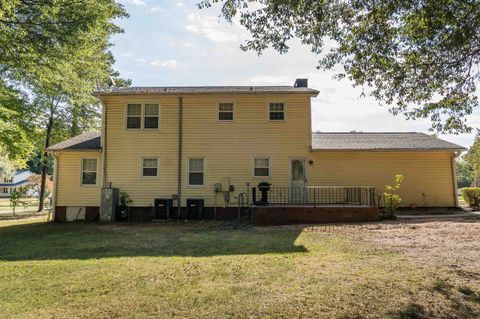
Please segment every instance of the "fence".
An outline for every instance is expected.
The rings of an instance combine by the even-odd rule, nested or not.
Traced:
[[[258,204],[267,205],[302,205],[323,206],[327,205],[358,206],[381,207],[383,202],[382,194],[372,187],[357,187],[335,186],[311,186],[309,187],[271,187],[267,194],[267,202],[257,202]],[[253,202],[256,202],[256,198],[253,198]]]

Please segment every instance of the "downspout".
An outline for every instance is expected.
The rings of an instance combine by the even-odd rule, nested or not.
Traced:
[[[104,188],[107,187],[107,133],[107,113],[106,104],[104,100],[100,99],[102,106],[102,122],[101,139],[100,137],[101,142],[102,162],[102,184]]]
[[[454,203],[455,207],[459,207],[458,201],[457,186],[456,166],[456,158],[462,153],[460,152],[453,152],[453,156],[451,158],[452,177],[454,196]]]
[[[55,152],[52,152],[54,159],[54,165],[53,180],[52,201],[52,212],[53,210],[52,218],[52,222],[55,221],[56,213],[57,192],[58,186],[57,187],[58,182],[58,157]]]
[[[182,216],[181,215],[182,192],[182,152],[183,144],[182,146],[183,138],[183,97],[179,97],[178,106],[179,114],[178,121],[179,119],[178,132],[178,178],[177,182],[178,188],[177,192],[178,200],[178,217]]]

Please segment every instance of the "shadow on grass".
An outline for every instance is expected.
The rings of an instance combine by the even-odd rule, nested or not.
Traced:
[[[295,241],[302,229],[259,229],[251,227],[236,229],[222,223],[200,223],[144,224],[114,225],[34,223],[0,227],[0,261],[43,260],[66,259],[86,259],[116,257],[149,256],[183,256],[200,257],[229,255],[302,253],[307,251],[304,246],[296,246]]]

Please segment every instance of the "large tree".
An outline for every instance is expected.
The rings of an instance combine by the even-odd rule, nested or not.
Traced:
[[[468,169],[471,173],[471,177],[477,186],[480,182],[480,130],[477,129],[477,133],[474,142],[464,157],[464,159],[468,168]]]
[[[80,1],[62,0],[12,0],[5,4],[0,5],[0,74],[5,81],[25,89],[29,96],[36,114],[36,125],[43,129],[40,135],[43,141],[41,150],[48,147],[56,133],[64,134],[66,127],[70,126],[71,133],[77,133],[83,128],[88,126],[87,122],[96,122],[95,111],[96,103],[90,95],[93,90],[110,82],[110,77],[119,75],[112,70],[113,58],[109,50],[110,44],[109,40],[111,35],[122,31],[112,20],[127,16],[123,8],[113,0],[84,0]],[[40,190],[40,201],[39,210],[43,210],[44,191],[48,165],[48,154],[44,151],[42,163],[42,186]],[[64,129],[55,132],[56,127]]]
[[[313,52],[319,55],[319,68],[331,69],[340,64],[344,68],[336,77],[348,77],[355,86],[362,86],[377,99],[386,103],[394,114],[403,113],[409,118],[431,118],[432,129],[441,132],[459,133],[472,130],[466,119],[479,104],[475,91],[480,77],[480,1],[475,0],[254,0],[204,0],[198,4],[200,8],[208,7],[215,3],[223,3],[222,14],[229,22],[236,16],[240,16],[240,23],[250,31],[252,37],[242,45],[242,49],[255,51],[260,54],[270,46],[281,53],[289,51],[288,41],[298,37],[303,44],[310,46]]]

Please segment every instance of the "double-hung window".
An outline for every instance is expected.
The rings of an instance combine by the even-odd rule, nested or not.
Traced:
[[[254,176],[257,177],[270,177],[270,158],[254,158]]]
[[[285,107],[284,103],[278,103],[274,102],[276,103],[270,103],[269,106],[269,119],[272,121],[283,121],[285,118]]]
[[[82,167],[81,184],[84,185],[96,185],[97,183],[97,159],[82,159]]]
[[[158,175],[158,158],[142,158],[142,176],[145,177],[157,177]]]
[[[127,128],[130,129],[140,129],[141,127],[142,108],[142,104],[128,104],[127,107]]]
[[[198,158],[192,158],[188,160],[188,185],[193,186],[200,186],[204,185],[204,159]]]
[[[156,129],[158,128],[159,120],[159,105],[157,104],[145,104],[144,107],[144,128],[149,129]]]
[[[233,121],[234,119],[234,104],[232,103],[219,103],[218,108],[218,120],[221,121]]]
[[[159,104],[145,103],[147,104],[135,103],[133,104],[127,104],[126,125],[126,129],[159,129]]]

